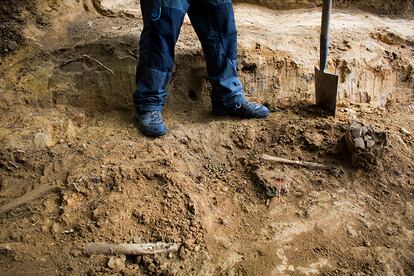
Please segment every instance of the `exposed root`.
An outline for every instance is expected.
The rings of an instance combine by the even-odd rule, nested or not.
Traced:
[[[124,255],[149,255],[163,253],[176,252],[180,249],[180,244],[172,243],[164,243],[160,242],[158,243],[145,243],[139,244],[125,243],[119,244],[97,243],[92,243],[88,244],[85,248],[85,254],[89,255],[96,254],[106,254],[115,255],[119,254]]]
[[[114,73],[114,71],[105,65],[101,62],[85,54],[80,57],[68,60],[62,63],[59,67],[62,67],[74,62],[82,61],[84,62],[88,60],[89,61],[97,64],[110,73],[114,76],[116,76]]]
[[[37,199],[49,193],[58,189],[60,188],[56,186],[45,185],[41,185],[33,190],[18,198],[5,205],[0,208],[0,215],[2,215],[15,208]]]

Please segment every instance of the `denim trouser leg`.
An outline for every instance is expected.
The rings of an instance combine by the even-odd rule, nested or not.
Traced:
[[[140,43],[139,58],[136,75],[137,88],[134,94],[134,102],[138,112],[144,112],[156,110],[161,111],[165,103],[167,95],[166,87],[170,78],[174,62],[175,45],[179,35],[183,20],[189,5],[187,0],[141,0],[141,9],[143,17],[144,28],[141,34]]]
[[[188,15],[202,45],[207,65],[208,76],[212,87],[212,100],[213,108],[224,108],[233,106],[242,99],[244,95],[242,85],[238,77],[237,70],[237,31],[234,18],[234,14],[231,0],[193,0],[188,11]]]
[[[174,59],[175,45],[178,38],[183,19],[187,11],[194,27],[201,42],[206,60],[209,79],[212,85],[212,98],[213,108],[224,108],[233,105],[243,97],[243,89],[237,75],[237,34],[231,0],[141,0],[141,6],[144,24],[144,28],[141,35],[139,57],[137,69],[137,88],[134,94],[134,101],[138,112],[143,112],[155,110],[162,110],[167,96],[166,88],[171,75]]]

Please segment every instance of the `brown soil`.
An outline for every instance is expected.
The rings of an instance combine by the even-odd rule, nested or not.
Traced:
[[[308,275],[316,274],[335,275],[411,275],[414,269],[414,161],[414,70],[414,23],[411,19],[384,17],[355,10],[340,9],[335,11],[330,68],[341,76],[340,101],[336,118],[326,117],[313,105],[313,66],[317,64],[319,9],[278,11],[242,4],[235,6],[240,36],[240,73],[249,98],[266,103],[273,111],[268,119],[248,121],[210,116],[209,87],[199,44],[189,22],[185,22],[177,49],[177,61],[165,115],[170,132],[162,139],[148,139],[136,130],[131,94],[134,89],[134,75],[138,37],[142,25],[135,1],[72,1],[39,1],[33,11],[42,11],[45,24],[30,20],[24,25],[12,18],[8,21],[18,27],[24,26],[19,32],[27,44],[0,60],[0,207],[43,184],[58,185],[61,189],[0,216],[0,270],[2,275],[92,275],[113,274],[136,275]],[[387,133],[388,143],[369,170],[356,168],[344,139],[351,123],[356,120]],[[164,241],[183,244],[178,253],[142,257],[122,256],[116,259],[101,255],[86,256],[83,251],[87,242],[103,242],[115,243]],[[329,170],[314,170],[259,161],[263,153],[290,159],[317,162],[334,166]],[[78,58],[85,54],[114,71],[115,76],[94,61]]]
[[[343,9],[344,8],[359,8],[369,12],[373,12],[387,15],[408,16],[412,17],[414,14],[414,1],[410,0],[341,0],[333,1],[334,7]],[[237,0],[236,2],[254,3],[276,9],[289,9],[306,8],[317,7],[322,5],[322,0]]]
[[[5,0],[0,7],[0,35],[1,39],[0,44],[0,57],[4,56],[15,51],[18,47],[22,45],[25,41],[24,35],[22,33],[22,29],[26,25],[27,21],[27,15],[26,11],[34,10],[33,3],[30,1],[17,1]]]

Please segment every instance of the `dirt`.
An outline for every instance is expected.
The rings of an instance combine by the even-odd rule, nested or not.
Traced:
[[[333,16],[332,43],[329,69],[340,76],[340,99],[336,118],[328,117],[312,105],[314,80],[312,73],[318,62],[318,33],[320,13],[318,8],[295,9],[286,2],[285,10],[272,10],[253,5],[237,4],[235,10],[239,29],[240,75],[249,98],[266,103],[273,112],[267,120],[243,120],[213,117],[210,113],[209,87],[200,46],[188,20],[185,21],[177,48],[175,68],[165,115],[170,134],[160,139],[146,138],[137,131],[131,96],[133,91],[138,39],[142,26],[136,1],[54,1],[38,1],[31,9],[41,20],[18,21],[13,7],[6,8],[9,20],[3,26],[15,26],[19,37],[7,29],[8,41],[16,44],[0,62],[0,207],[41,185],[58,185],[60,189],[15,209],[0,217],[0,268],[3,275],[95,275],[112,274],[135,275],[384,275],[411,275],[414,269],[414,177],[414,63],[414,21],[401,13],[398,18],[359,11],[360,4],[338,6]],[[88,242],[159,242],[181,243],[178,253],[139,257],[125,256],[84,255],[83,249]],[[381,154],[370,154],[370,160],[356,158],[344,139],[356,122],[387,136],[387,144],[381,144]],[[332,169],[318,170],[266,162],[259,159],[262,154],[329,165]],[[373,159],[375,165],[366,170],[361,164]],[[389,6],[398,5],[399,1],[389,1]]]
[[[27,15],[22,11],[30,10],[34,10],[33,2],[29,1],[12,1],[8,0],[4,1],[0,7],[0,23],[1,21],[0,30],[1,41],[0,44],[0,57],[4,56],[15,51],[18,47],[26,41],[24,36],[22,32],[22,28],[24,28],[27,22]]]
[[[391,1],[387,0],[336,0],[338,1],[333,1],[334,7],[343,9],[344,8],[353,9],[358,8],[369,12],[373,12],[381,14],[397,16],[412,17],[414,12],[414,2],[411,0],[395,0]],[[238,0],[237,2],[253,3],[269,7],[275,9],[291,9],[310,8],[317,7],[322,5],[322,0],[251,0]]]

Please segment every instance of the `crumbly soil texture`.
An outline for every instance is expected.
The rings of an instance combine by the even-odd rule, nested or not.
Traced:
[[[239,73],[249,99],[265,103],[271,110],[270,117],[262,121],[211,116],[210,89],[200,45],[188,19],[185,20],[176,51],[176,63],[169,89],[170,93],[164,114],[169,133],[158,139],[147,138],[137,130],[132,99],[139,34],[142,29],[139,1],[90,0],[40,1],[7,1],[1,4],[0,115],[0,275],[380,275],[413,275],[414,264],[414,22],[409,1],[387,1],[389,8],[401,4],[402,13],[379,11],[373,1],[344,1],[333,10],[329,70],[339,75],[339,99],[336,117],[329,116],[314,106],[314,67],[318,64],[320,16],[320,7],[311,5],[298,9],[294,1],[280,1],[276,10],[253,4],[236,4],[235,11],[239,34]],[[85,254],[85,246],[92,242],[121,243],[146,243],[165,242],[179,244],[179,251],[145,256]],[[45,185],[58,187],[3,213],[3,207]],[[319,163],[325,166],[310,167],[272,162],[260,157],[265,154],[290,160]]]

